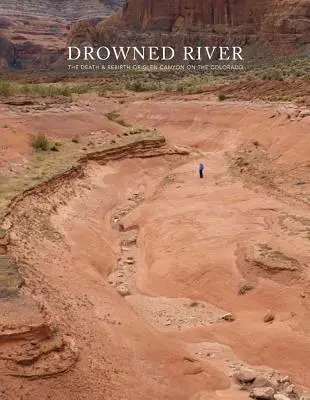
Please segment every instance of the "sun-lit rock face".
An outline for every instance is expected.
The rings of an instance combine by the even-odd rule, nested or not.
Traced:
[[[269,44],[280,51],[284,50],[293,53],[310,42],[310,1],[304,0],[233,0],[125,0],[122,10],[97,25],[93,37],[93,42],[101,44],[141,44],[150,45],[155,39],[157,44],[171,44],[186,42],[193,44],[202,45],[208,43],[216,44],[226,42],[226,43],[243,45],[260,43]],[[77,24],[72,31],[70,37],[71,43],[78,43],[75,31],[83,43],[83,29]]]

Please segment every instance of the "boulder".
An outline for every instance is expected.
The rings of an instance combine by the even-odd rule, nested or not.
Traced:
[[[300,112],[299,116],[302,118],[309,117],[310,115],[310,110],[304,110]]]
[[[255,399],[262,400],[273,400],[274,398],[275,393],[275,389],[271,387],[267,387],[265,388],[254,388],[251,392],[250,397]]]
[[[229,322],[233,322],[235,319],[235,318],[232,313],[228,313],[226,314],[221,318],[224,320]]]
[[[288,385],[285,389],[285,393],[288,395],[294,394],[293,395],[297,394],[297,391],[295,385],[292,384]]]
[[[252,386],[256,388],[270,387],[275,388],[276,385],[270,381],[266,378],[262,376],[258,376],[253,383]]]
[[[117,287],[117,292],[123,297],[129,296],[131,293],[128,287],[124,285],[121,285]]]
[[[235,379],[241,383],[245,383],[245,384],[254,382],[255,378],[256,380],[256,376],[255,372],[249,369],[242,369],[239,371],[234,375]]]
[[[269,312],[267,312],[267,313],[264,317],[264,319],[263,319],[265,323],[270,323],[274,321],[275,317],[273,313]]]
[[[274,400],[289,400],[291,399],[286,396],[282,394],[275,394],[274,396]]]

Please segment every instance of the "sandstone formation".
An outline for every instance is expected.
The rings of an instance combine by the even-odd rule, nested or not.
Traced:
[[[236,45],[270,44],[273,51],[284,52],[295,54],[300,50],[304,50],[310,38],[310,3],[306,0],[262,0],[258,2],[251,0],[175,0],[171,1],[139,0],[126,0],[122,10],[97,25],[95,33],[92,37],[92,44],[126,45],[130,44],[149,45],[182,45],[186,43],[193,45],[215,45],[219,44]],[[69,39],[70,44],[81,44],[89,41],[89,37],[85,34],[85,29],[78,23],[73,26]]]
[[[70,25],[74,20],[84,19],[94,24],[103,18],[112,14],[114,10],[120,7],[122,2],[121,0],[92,0],[88,1],[87,8],[82,0],[46,0],[38,3],[32,0],[16,1],[2,0],[0,6],[0,70],[7,69],[8,67],[16,69],[43,69],[50,68],[60,57],[64,53],[66,45],[66,36]]]

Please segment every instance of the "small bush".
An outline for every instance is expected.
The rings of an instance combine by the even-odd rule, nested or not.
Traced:
[[[146,82],[138,80],[136,80],[134,81],[128,82],[126,85],[126,89],[132,91],[138,92],[151,91],[157,91],[161,89],[161,85],[160,82]]]
[[[227,96],[225,94],[221,93],[219,94],[218,95],[218,99],[219,101],[223,101],[226,100]]]
[[[126,89],[137,92],[142,92],[146,90],[145,86],[141,81],[135,80],[137,81],[130,82],[126,85]]]
[[[0,82],[0,95],[2,95],[7,97],[13,93],[13,86],[8,82]]]
[[[108,119],[117,123],[125,127],[130,127],[130,124],[126,123],[123,119],[120,119],[120,115],[117,111],[113,110],[113,111],[106,113],[105,115]]]
[[[114,121],[121,125],[125,127],[130,127],[130,124],[129,124],[122,119],[117,119]]]
[[[53,145],[50,149],[51,151],[58,152],[59,150],[59,148],[55,145]]]
[[[283,81],[283,76],[281,72],[277,70],[270,70],[263,74],[262,79],[265,80],[274,80]]]
[[[249,284],[246,284],[242,285],[239,289],[238,294],[240,295],[244,295],[248,292],[254,289],[254,286]]]
[[[103,115],[107,116],[105,117],[112,121],[114,121],[120,117],[120,114],[114,110],[109,112]]]
[[[33,138],[32,143],[32,147],[37,150],[47,151],[49,147],[49,142],[46,136],[41,134]]]

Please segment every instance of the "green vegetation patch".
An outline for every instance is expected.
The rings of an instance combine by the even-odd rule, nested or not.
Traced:
[[[131,125],[127,123],[122,119],[121,118],[119,112],[115,111],[117,110],[113,110],[105,114],[106,118],[107,118],[111,121],[115,122],[125,127],[129,127]]]

